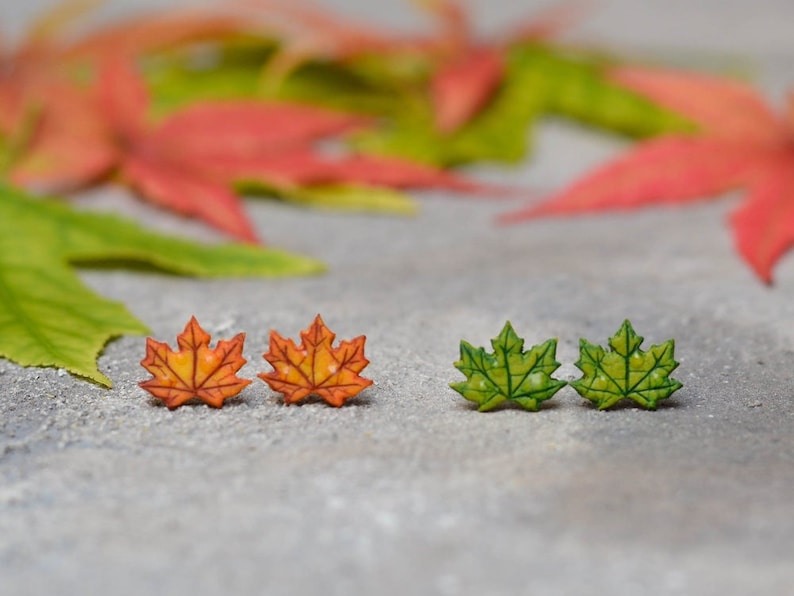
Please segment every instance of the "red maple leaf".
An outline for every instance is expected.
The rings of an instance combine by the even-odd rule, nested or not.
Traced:
[[[190,399],[197,398],[211,406],[219,408],[223,406],[224,401],[240,393],[252,381],[240,378],[235,375],[246,362],[242,355],[245,333],[238,334],[230,340],[219,340],[215,348],[209,348],[210,336],[201,327],[195,317],[191,317],[183,332],[177,336],[179,351],[173,351],[168,344],[147,337],[146,356],[140,363],[154,377],[138,384],[157,398],[163,400],[168,408],[173,409],[182,405]]]
[[[81,121],[86,117],[84,90],[72,82],[66,72],[69,64],[67,43],[60,37],[63,29],[80,13],[77,6],[68,11],[62,5],[42,14],[31,25],[26,33],[16,45],[0,47],[0,135],[12,138],[28,134],[24,129],[31,128],[43,123],[50,128],[48,134],[56,135],[65,128],[71,128],[75,133],[81,126],[72,126],[71,121]]]
[[[508,45],[534,40],[548,39],[566,28],[577,19],[586,3],[581,0],[571,0],[546,10],[521,23],[498,41],[483,41],[477,38],[470,17],[459,2],[452,0],[424,0],[420,4],[436,18],[437,30],[431,35],[400,35],[336,17],[308,4],[290,0],[250,0],[255,4],[269,8],[275,18],[286,19],[285,33],[292,35],[287,45],[269,66],[270,73],[280,76],[308,58],[315,57],[345,61],[367,54],[420,55],[430,59],[432,66],[429,91],[434,110],[436,128],[442,132],[452,132],[468,122],[486,106],[499,87],[505,75],[505,53]]]
[[[242,240],[256,242],[256,235],[231,187],[242,165],[251,168],[263,160],[272,159],[281,152],[305,146],[308,141],[345,130],[362,120],[357,116],[299,105],[259,102],[211,102],[193,105],[155,124],[148,120],[149,95],[143,82],[127,59],[115,56],[104,60],[99,76],[96,101],[92,106],[91,114],[74,135],[42,135],[34,140],[29,155],[13,171],[13,179],[19,183],[61,188],[85,185],[116,170],[122,180],[148,200],[179,212],[196,217]]]
[[[24,159],[17,163],[11,175],[16,183],[59,189],[84,186],[117,171],[121,180],[148,200],[175,211],[198,218],[242,240],[256,242],[256,235],[232,186],[239,181],[258,181],[276,189],[330,183],[354,183],[403,188],[442,188],[461,192],[484,193],[502,192],[498,187],[478,184],[453,173],[401,159],[348,155],[337,157],[322,155],[313,146],[313,141],[343,132],[366,121],[360,116],[297,104],[257,101],[208,102],[193,104],[153,124],[147,117],[150,99],[145,85],[128,59],[113,55],[105,60],[99,74],[95,103],[76,103],[73,118],[52,124],[64,128],[56,133],[43,126]]]
[[[316,395],[337,408],[372,384],[371,380],[358,375],[369,363],[364,354],[365,336],[359,336],[349,341],[341,341],[337,347],[333,347],[335,336],[325,325],[318,314],[311,326],[300,333],[302,343],[297,347],[292,339],[285,338],[271,329],[269,351],[262,356],[274,367],[275,371],[257,375],[274,390],[284,394],[286,404],[295,403],[311,395]]]
[[[216,158],[207,168],[228,180],[261,181],[272,187],[287,189],[292,186],[308,186],[343,183],[402,189],[438,189],[478,195],[503,196],[511,195],[519,191],[513,188],[477,182],[452,172],[400,158],[362,154],[344,155],[336,157],[319,154],[309,146],[284,151],[280,153],[256,157],[239,156],[230,159]]]
[[[172,47],[190,42],[217,40],[251,27],[251,23],[242,18],[210,10],[194,11],[182,10],[153,14],[92,28],[80,35],[73,35],[76,24],[99,3],[94,0],[66,0],[46,11],[33,21],[27,33],[15,47],[0,47],[0,135],[12,137],[24,135],[33,115],[35,133],[41,156],[53,153],[62,161],[62,169],[71,171],[74,183],[100,175],[107,165],[104,153],[96,148],[100,125],[96,109],[87,98],[86,89],[75,80],[72,71],[76,67],[92,66],[108,52],[127,52],[131,55]],[[80,147],[80,151],[63,151],[63,145]]]
[[[540,203],[503,216],[503,222],[513,222],[543,216],[687,202],[711,198],[734,188],[746,188],[748,198],[729,218],[739,252],[763,281],[771,282],[773,265],[794,243],[794,96],[789,96],[788,113],[776,115],[749,86],[731,80],[689,73],[639,68],[619,68],[611,74],[616,81],[691,119],[701,127],[701,134],[664,136],[637,145],[621,157],[584,177],[568,188]]]

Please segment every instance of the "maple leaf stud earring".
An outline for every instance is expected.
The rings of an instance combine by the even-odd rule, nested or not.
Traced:
[[[208,347],[211,337],[201,327],[195,317],[191,317],[183,332],[177,336],[179,351],[173,351],[168,344],[147,337],[146,356],[140,364],[155,377],[138,384],[156,398],[163,400],[169,409],[177,408],[194,397],[213,407],[220,408],[226,399],[235,396],[252,381],[240,378],[235,375],[246,362],[242,355],[245,333],[239,333],[231,340],[219,340],[215,348]]]
[[[669,340],[644,351],[640,349],[644,338],[636,334],[629,320],[625,320],[620,329],[609,340],[609,351],[584,339],[580,339],[580,358],[575,364],[584,374],[582,378],[569,383],[582,397],[593,402],[599,410],[607,409],[623,399],[631,399],[646,409],[655,410],[659,401],[665,399],[682,387],[682,383],[669,377],[679,364],[674,359],[674,340]]]
[[[460,344],[460,360],[453,365],[468,378],[463,382],[450,383],[451,387],[465,398],[478,404],[480,412],[489,411],[506,401],[513,402],[530,411],[539,411],[541,402],[549,399],[567,383],[550,376],[561,364],[556,361],[557,339],[550,339],[525,351],[524,340],[517,335],[508,320],[498,336],[490,341],[495,352],[489,354],[481,347],[475,348],[463,339]]]
[[[369,363],[364,354],[365,336],[361,335],[349,341],[342,340],[337,348],[332,346],[335,336],[326,326],[319,313],[310,327],[300,333],[302,343],[298,347],[291,339],[283,337],[271,329],[269,349],[263,356],[274,368],[273,372],[257,375],[274,390],[283,394],[285,403],[290,404],[298,402],[312,395],[318,396],[330,405],[338,407],[371,385],[372,381],[358,375]]]

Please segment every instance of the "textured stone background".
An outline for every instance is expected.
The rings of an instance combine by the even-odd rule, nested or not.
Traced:
[[[269,243],[326,259],[331,273],[312,279],[201,281],[148,273],[85,271],[84,281],[106,296],[125,300],[161,340],[172,341],[192,313],[215,335],[248,331],[246,376],[268,369],[261,357],[269,328],[294,336],[319,312],[341,338],[366,333],[374,386],[342,410],[316,403],[287,408],[258,380],[220,411],[196,405],[169,412],[139,389],[144,338],[127,336],[109,344],[99,363],[116,384],[110,392],[50,369],[23,369],[0,359],[0,594],[545,594],[791,594],[794,576],[794,257],[782,260],[774,288],[763,287],[735,254],[724,219],[740,195],[690,207],[496,227],[492,218],[514,204],[480,202],[429,192],[417,219],[324,213],[258,200],[246,204]],[[447,387],[461,376],[452,367],[460,338],[486,345],[508,317],[530,344],[558,336],[562,378],[574,378],[579,336],[602,344],[627,316],[650,344],[675,337],[683,389],[654,413],[628,407],[598,413],[567,387],[537,415],[510,409],[480,415]],[[757,80],[773,102],[794,79],[794,4],[787,1],[715,2],[613,0],[581,29],[581,36],[670,56],[758,65]],[[550,120],[537,129],[537,157],[521,169],[476,168],[483,178],[554,188],[624,148],[623,140]],[[83,196],[85,206],[123,211],[173,231],[196,232],[202,229],[140,205],[120,191],[104,190]],[[407,27],[417,19],[402,2],[334,2],[342,10]],[[474,6],[486,31],[524,10],[505,0]],[[45,2],[2,3],[2,24],[14,31]],[[109,14],[138,6],[112,3]]]

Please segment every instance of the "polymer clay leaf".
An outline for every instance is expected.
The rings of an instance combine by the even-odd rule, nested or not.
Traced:
[[[335,336],[325,325],[318,314],[311,326],[300,333],[302,342],[298,347],[290,338],[284,338],[275,331],[271,329],[269,351],[262,356],[275,368],[273,372],[257,375],[274,390],[283,394],[286,404],[295,403],[311,395],[319,396],[329,404],[338,407],[373,383],[359,374],[369,363],[364,354],[365,335],[359,336],[349,341],[341,341],[337,347],[333,347]]]
[[[674,340],[669,340],[659,345],[653,345],[647,352],[640,349],[644,338],[636,334],[630,322],[626,320],[618,331],[609,341],[609,351],[584,339],[580,339],[580,357],[576,365],[584,374],[583,378],[569,383],[581,396],[593,402],[601,410],[609,408],[624,399],[631,399],[646,409],[655,410],[659,402],[683,386],[680,382],[668,376],[679,366],[674,359]]]
[[[504,216],[503,221],[514,222],[549,215],[572,214],[598,210],[635,208],[650,205],[691,202],[714,198],[730,190],[743,187],[748,193],[747,199],[730,218],[738,250],[762,281],[771,283],[773,265],[794,243],[794,227],[791,223],[791,205],[794,200],[794,122],[771,111],[752,88],[736,81],[693,73],[635,68],[615,69],[612,75],[615,81],[672,109],[679,110],[701,128],[699,133],[686,135],[670,134],[635,146],[626,153],[545,200]]]
[[[542,402],[549,399],[567,383],[550,376],[561,364],[555,360],[557,340],[552,339],[524,351],[524,340],[517,335],[508,320],[498,336],[491,341],[494,353],[487,353],[484,348],[474,347],[464,340],[460,345],[460,360],[453,365],[467,377],[467,381],[451,383],[451,387],[465,398],[478,404],[481,412],[488,411],[507,401],[514,402],[531,411],[538,411]]]
[[[179,351],[173,351],[168,344],[147,337],[146,356],[140,363],[154,378],[138,383],[141,387],[157,398],[162,400],[170,410],[178,407],[195,397],[212,407],[221,408],[225,400],[238,395],[251,381],[235,375],[246,362],[242,355],[245,333],[240,333],[230,340],[219,340],[215,348],[209,348],[210,336],[201,327],[195,317],[191,317],[183,332],[177,336]]]
[[[82,283],[72,265],[141,263],[178,274],[208,277],[235,276],[279,276],[309,274],[321,271],[323,266],[314,261],[272,249],[237,244],[205,245],[148,232],[136,224],[114,216],[73,210],[61,202],[31,198],[20,191],[0,185],[0,355],[24,366],[56,366],[108,386],[112,382],[97,369],[96,358],[107,341],[119,335],[145,333],[147,328],[120,303],[103,298]]]

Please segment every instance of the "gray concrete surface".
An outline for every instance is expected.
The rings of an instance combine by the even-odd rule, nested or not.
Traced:
[[[409,219],[305,211],[274,203],[250,200],[247,207],[265,236],[275,245],[325,258],[331,273],[311,279],[203,281],[140,272],[86,271],[83,279],[101,294],[125,300],[161,340],[172,341],[192,313],[219,337],[248,331],[246,376],[269,369],[261,357],[269,328],[294,337],[319,311],[341,338],[365,333],[373,386],[342,410],[316,403],[287,407],[258,380],[220,411],[197,405],[168,412],[138,388],[145,339],[127,336],[109,344],[99,363],[116,384],[109,392],[51,369],[23,369],[0,359],[0,595],[49,594],[345,594],[571,595],[576,594],[794,594],[794,255],[781,261],[774,288],[763,287],[734,253],[725,217],[740,195],[690,207],[498,227],[491,220],[513,203],[487,203],[433,193],[422,196],[422,216]],[[598,413],[567,387],[538,414],[510,409],[480,415],[448,388],[460,338],[484,346],[508,318],[530,343],[558,336],[562,378],[575,378],[578,337],[603,343],[627,316],[649,343],[675,337],[683,389],[654,413],[628,407]],[[627,0],[609,3],[587,31],[604,38],[651,46],[745,53],[761,62],[759,80],[773,100],[792,80],[794,6],[788,2],[647,2],[645,11]],[[549,122],[540,127],[536,160],[517,171],[477,168],[483,177],[553,188],[623,148],[622,142],[562,122]],[[199,231],[111,190],[86,195],[80,203],[93,208],[117,209],[175,231]],[[505,19],[518,8],[502,1]],[[388,10],[400,15],[406,9],[388,2]]]

